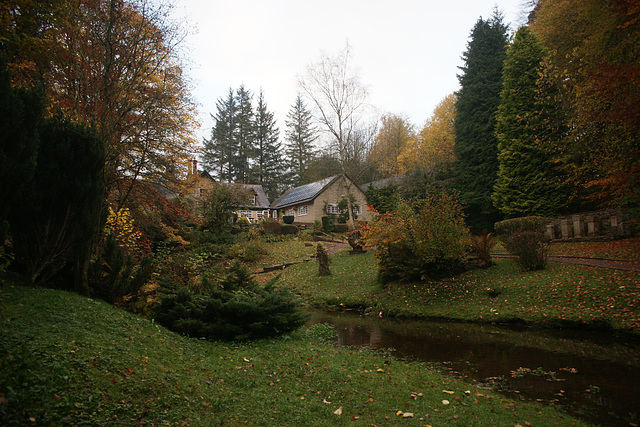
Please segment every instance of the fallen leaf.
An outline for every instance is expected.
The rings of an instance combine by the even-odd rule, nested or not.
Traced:
[[[328,405],[332,403],[330,402],[325,399],[324,398],[322,402],[324,402],[322,403]]]
[[[454,394],[454,391],[442,390],[442,392],[449,394]]]
[[[340,407],[335,411],[334,412],[335,415],[342,415],[342,406]]]
[[[442,404],[444,405],[448,405],[451,403],[447,400],[442,400]]]
[[[402,415],[403,418],[413,418],[414,414],[412,413],[407,412]]]

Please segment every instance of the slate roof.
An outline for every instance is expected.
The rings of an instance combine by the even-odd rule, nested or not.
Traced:
[[[281,197],[272,204],[272,209],[281,208],[307,201],[310,201],[314,199],[329,185],[339,177],[339,175],[335,175],[312,183],[307,184],[287,190]]]
[[[238,187],[242,187],[250,190],[257,196],[255,205],[251,204],[246,206],[246,207],[254,210],[259,209],[263,210],[270,209],[270,203],[266,194],[262,186],[258,184],[248,184],[226,183],[222,182],[218,184],[234,186]],[[215,179],[210,175],[208,171],[200,171],[200,177],[209,179],[215,183]]]

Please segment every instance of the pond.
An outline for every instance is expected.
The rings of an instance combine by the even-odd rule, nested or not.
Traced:
[[[608,333],[561,330],[536,329],[523,326],[504,326],[379,318],[375,316],[362,316],[352,312],[327,312],[311,310],[312,317],[309,323],[329,323],[336,327],[338,346],[365,346],[377,349],[391,349],[395,357],[435,363],[437,367],[466,380],[488,385],[495,390],[516,399],[526,399],[559,406],[564,410],[589,422],[606,426],[627,426],[640,423],[640,342],[620,339]]]

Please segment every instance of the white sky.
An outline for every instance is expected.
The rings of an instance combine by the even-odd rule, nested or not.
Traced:
[[[199,105],[201,128],[196,132],[199,140],[209,137],[213,123],[209,114],[216,114],[216,101],[227,96],[229,88],[236,89],[242,84],[254,94],[254,108],[260,89],[263,90],[268,109],[275,114],[283,139],[285,127],[284,120],[298,93],[298,77],[303,74],[307,65],[318,60],[322,51],[332,56],[341,51],[348,42],[351,47],[353,64],[359,69],[361,82],[369,87],[369,101],[379,114],[389,113],[404,116],[420,129],[441,99],[459,88],[457,76],[470,33],[478,18],[489,18],[495,5],[501,10],[513,30],[522,21],[523,0],[203,0],[177,0],[174,14],[195,32],[186,40],[192,65],[186,70],[192,80],[195,98]]]

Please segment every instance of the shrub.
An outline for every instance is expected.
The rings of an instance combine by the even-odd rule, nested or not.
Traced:
[[[214,340],[243,340],[273,337],[296,330],[306,322],[308,315],[298,309],[292,294],[285,289],[275,287],[277,277],[269,282],[264,288],[257,284],[246,269],[236,262],[231,267],[229,274],[218,284],[203,284],[204,293],[197,293],[183,288],[176,293],[162,297],[155,314],[156,321],[172,330],[186,335]]]
[[[269,218],[263,222],[262,226],[265,232],[277,235],[281,234],[281,224],[277,221],[271,218]]]
[[[250,221],[245,217],[239,217],[236,222],[237,225],[242,226],[248,226],[250,225]]]
[[[531,216],[506,220],[496,223],[495,228],[508,252],[516,256],[516,260],[521,267],[526,271],[540,270],[544,268],[546,264],[548,239],[545,234],[544,228],[548,221],[542,217]]]
[[[241,241],[233,245],[229,250],[227,254],[229,258],[241,260],[245,262],[256,262],[265,256],[268,252],[265,246],[259,240],[252,240],[250,241]]]
[[[333,219],[331,216],[325,216],[321,217],[322,227],[322,228],[324,232],[328,233],[332,232],[334,228],[334,224]]]
[[[292,224],[285,224],[281,226],[281,231],[282,235],[293,235],[297,234],[299,230],[298,227]]]
[[[472,241],[473,249],[477,256],[478,260],[478,266],[481,268],[485,268],[491,266],[493,263],[491,257],[490,251],[497,243],[494,237],[496,235],[492,232],[490,233],[485,229],[482,234],[476,236],[472,236]]]
[[[286,215],[282,217],[283,219],[284,224],[293,224],[295,217],[292,215]]]
[[[465,255],[469,245],[469,231],[465,225],[462,208],[455,198],[445,193],[431,195],[427,199],[410,204],[404,201],[400,202],[395,212],[380,214],[374,211],[374,220],[368,225],[363,225],[363,239],[367,247],[375,247],[381,278],[385,281],[396,279],[411,281],[428,278],[435,279],[453,275],[463,267]]]
[[[333,228],[333,232],[338,233],[346,233],[349,231],[348,226],[347,224],[343,223],[337,223],[339,224],[334,224]]]

